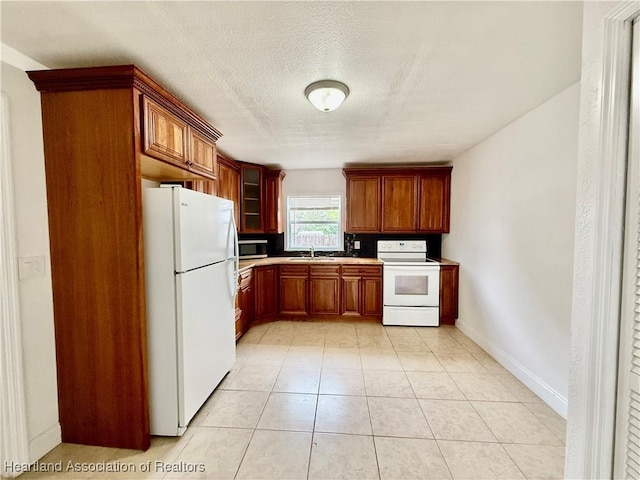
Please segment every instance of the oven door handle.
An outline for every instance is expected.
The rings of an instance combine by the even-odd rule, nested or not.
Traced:
[[[426,274],[440,271],[440,265],[388,265],[383,265],[383,269],[385,273],[411,273],[415,275]]]

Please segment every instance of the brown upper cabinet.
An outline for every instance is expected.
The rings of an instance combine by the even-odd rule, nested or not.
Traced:
[[[347,202],[347,231],[353,233],[449,233],[451,167],[438,166],[426,167],[351,168],[342,170],[346,178]]]
[[[382,175],[382,201],[381,232],[416,232],[416,175],[403,175],[393,174],[391,175]]]
[[[211,135],[190,125],[187,121],[183,120],[156,101],[143,94],[142,99],[143,121],[143,154],[187,170],[199,176],[212,180],[216,180],[216,166],[217,162],[216,149],[216,141],[220,135]]]
[[[144,153],[150,156],[190,170],[210,179],[216,179],[216,166],[217,160],[215,139],[208,138],[194,129],[154,101],[144,95],[143,100],[144,122]]]
[[[216,143],[209,140],[199,133],[190,128],[189,130],[190,136],[190,151],[191,162],[189,165],[190,169],[203,175],[215,179],[217,170],[217,166]]]
[[[281,204],[282,192],[282,185],[285,174],[282,170],[264,170],[264,200],[265,222],[264,220],[265,233],[283,233],[282,208]]]
[[[239,162],[240,168],[240,214],[239,233],[280,233],[284,232],[281,212],[282,183],[286,174],[281,170],[272,170],[259,165],[249,163]]]
[[[449,166],[448,171],[442,170],[427,173],[423,173],[418,176],[418,190],[419,194],[418,207],[418,232],[448,233],[450,228],[450,197],[451,169]]]
[[[234,215],[236,226],[240,227],[240,165],[236,162],[218,153],[217,196],[234,201]]]
[[[188,128],[187,124],[176,117],[157,103],[143,95],[144,127],[144,153],[155,158],[166,161],[181,167],[188,167],[189,161],[187,156],[188,146]]]
[[[347,184],[346,192],[347,214],[347,232],[364,233],[378,232],[380,229],[380,187],[381,181],[379,176],[363,175],[354,175],[348,174],[345,169],[345,173]]]
[[[211,180],[206,181],[194,180],[183,182],[183,186],[192,190],[211,195],[217,195],[217,186],[215,181]]]
[[[241,164],[241,209],[240,214],[241,218],[240,229],[240,233],[264,233],[264,220],[262,195],[263,189],[262,183],[263,171],[263,167],[258,165],[248,164]]]

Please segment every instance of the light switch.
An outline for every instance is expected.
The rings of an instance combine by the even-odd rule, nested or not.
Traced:
[[[354,249],[358,249],[362,248],[360,246],[360,241],[354,241]]]
[[[39,256],[35,257],[19,257],[19,261],[18,265],[19,267],[19,278],[22,280],[36,277],[44,275],[45,271],[45,260],[44,256]]]

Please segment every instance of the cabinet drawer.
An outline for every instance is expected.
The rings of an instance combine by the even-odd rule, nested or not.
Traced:
[[[309,267],[311,276],[339,276],[340,272],[340,265],[333,266],[335,265],[313,265]]]
[[[280,265],[280,275],[286,275],[307,276],[309,267],[305,265]]]
[[[244,291],[248,290],[251,286],[253,281],[253,276],[250,274],[241,274],[239,277],[239,288]]]
[[[342,267],[342,276],[373,276],[378,277],[382,276],[382,270],[381,266],[344,265]]]
[[[243,281],[247,280],[251,280],[253,276],[253,269],[251,268],[249,268],[239,273],[239,278]]]
[[[143,97],[144,127],[144,153],[155,158],[158,158],[185,167],[188,162],[187,148],[188,142],[188,129],[187,125],[168,111],[156,103],[146,97]]]

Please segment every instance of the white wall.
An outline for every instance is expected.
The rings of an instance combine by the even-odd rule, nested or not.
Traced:
[[[562,415],[566,417],[572,286],[579,101],[580,86],[576,83],[455,159],[453,163],[452,183],[451,234],[443,236],[443,256],[461,262],[458,327],[483,347]]]
[[[58,414],[56,368],[50,259],[40,100],[40,95],[24,72],[4,62],[2,66],[2,89],[9,97],[10,118],[13,164],[18,257],[44,256],[45,260],[45,275],[20,281],[20,300],[24,361],[24,373],[26,393],[28,430],[30,442],[30,457],[33,462],[60,443],[61,435]]]
[[[287,234],[286,229],[287,209],[287,195],[316,194],[334,195],[341,194],[342,222],[342,231],[346,225],[346,181],[341,169],[302,169],[300,170],[286,170],[286,176],[283,181],[281,213],[283,221],[285,225],[285,235]]]

